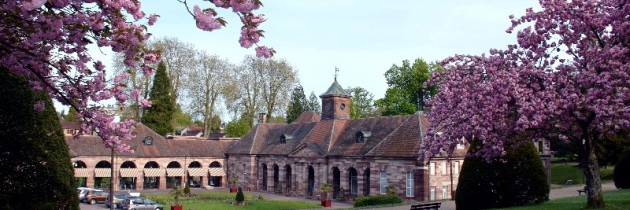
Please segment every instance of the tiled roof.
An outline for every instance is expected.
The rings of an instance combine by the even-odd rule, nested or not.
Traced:
[[[334,82],[333,82],[326,92],[321,95],[320,96],[320,97],[329,96],[341,96],[350,97],[351,95],[347,93],[337,81],[335,77],[335,79]]]
[[[62,128],[67,129],[80,129],[81,127],[81,123],[74,122],[70,121],[67,121],[62,119],[60,120],[62,127]]]
[[[223,157],[225,152],[235,141],[200,140],[196,139],[179,140],[171,139],[166,139],[142,124],[137,124],[134,134],[137,136],[128,143],[134,149],[135,153],[120,153],[116,155],[139,157],[182,157],[186,156],[191,157]],[[110,156],[111,150],[105,147],[100,137],[84,135],[75,140],[72,136],[66,136],[66,141],[69,147],[70,151],[74,152],[77,156]],[[145,145],[142,140],[148,136],[152,137],[153,141],[152,145]]]
[[[291,123],[293,124],[302,123],[319,122],[321,119],[320,115],[316,112],[312,111],[305,111],[295,120]]]
[[[399,157],[418,157],[418,152],[420,147],[421,133],[425,132],[428,122],[422,114],[417,113],[413,115],[344,120],[323,120],[315,122],[284,124],[260,124],[255,127],[230,149],[225,153],[232,154],[258,154],[295,155],[297,151],[307,147],[323,155],[332,156],[353,156],[357,157],[366,156]],[[359,132],[365,135],[364,143],[356,143],[356,136]],[[280,137],[284,134],[293,138],[287,139],[285,144],[280,143]]]

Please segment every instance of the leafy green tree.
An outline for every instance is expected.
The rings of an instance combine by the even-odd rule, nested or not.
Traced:
[[[0,67],[0,98],[0,151],[0,174],[2,178],[0,190],[0,209],[79,209],[79,204],[76,192],[76,184],[68,150],[59,121],[48,93],[33,91],[25,78],[14,75],[4,68]]]
[[[225,129],[226,135],[228,137],[241,137],[245,135],[251,128],[252,123],[247,122],[249,121],[244,119],[240,118],[242,119],[231,120],[233,121],[228,122]]]
[[[506,155],[500,159],[495,159],[488,162],[482,158],[471,155],[466,158],[462,167],[456,192],[456,203],[457,209],[482,209],[536,204],[548,200],[549,188],[546,178],[544,167],[535,147],[532,142],[528,142],[516,148],[510,145],[506,146]],[[474,140],[469,150],[469,154],[474,154],[481,146],[480,140]]]
[[[412,114],[419,110],[424,110],[424,100],[432,97],[436,92],[436,87],[425,87],[425,83],[430,79],[432,72],[439,70],[439,66],[435,63],[427,64],[422,58],[417,58],[412,65],[408,60],[403,60],[402,66],[397,66],[395,63],[385,74],[386,79],[389,87],[384,98],[377,100],[377,106],[383,108],[382,114],[386,116],[397,115],[405,115]]]
[[[67,114],[64,116],[64,120],[66,121],[75,122],[81,122],[81,120],[77,118],[77,112],[75,108],[74,107],[70,107]]]
[[[174,115],[175,120],[176,118],[176,130],[180,130],[189,125],[193,124],[193,122],[191,114],[184,112],[179,104],[177,104],[176,109]]]
[[[172,120],[176,109],[175,104],[175,100],[172,94],[171,82],[166,72],[166,68],[163,62],[159,63],[150,93],[150,99],[152,103],[152,106],[148,108],[145,115],[142,118],[142,123],[156,132],[161,135],[165,135],[173,130]]]
[[[365,118],[374,116],[376,110],[374,106],[374,95],[365,89],[361,87],[352,87],[345,90],[350,93],[351,97],[350,104],[350,115],[351,119]]]
[[[629,189],[630,187],[630,150],[628,150],[623,153],[619,158],[614,170],[613,179],[616,187],[620,189]]]
[[[316,112],[319,114],[321,114],[321,109],[320,100],[313,91],[311,93],[307,102],[306,109],[306,111],[311,111]]]
[[[297,119],[306,109],[307,103],[306,97],[303,90],[302,86],[298,84],[293,90],[291,97],[291,100],[289,104],[287,109],[286,120],[287,123],[290,123]]]

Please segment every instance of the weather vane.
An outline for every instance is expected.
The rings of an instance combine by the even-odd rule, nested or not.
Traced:
[[[335,66],[335,72],[334,76],[335,82],[337,79],[338,74],[339,70],[338,67]]]

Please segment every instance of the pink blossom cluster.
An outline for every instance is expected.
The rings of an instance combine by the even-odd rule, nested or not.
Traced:
[[[83,120],[82,133],[89,133],[95,131],[103,140],[105,145],[123,152],[132,150],[125,142],[132,138],[133,121],[114,122],[112,114],[100,108],[99,102],[113,98],[121,104],[128,100],[137,100],[144,106],[151,106],[151,102],[140,98],[137,90],[131,89],[123,82],[128,76],[124,72],[114,76],[113,82],[105,79],[107,68],[102,62],[94,59],[88,52],[88,46],[93,45],[100,47],[109,48],[113,51],[124,55],[124,63],[128,66],[141,68],[146,77],[153,73],[152,64],[159,61],[159,54],[145,49],[144,42],[151,36],[147,31],[147,25],[153,25],[160,15],[154,14],[147,16],[141,9],[141,2],[137,0],[25,0],[23,1],[4,1],[0,6],[0,46],[0,66],[29,79],[29,83],[34,90],[45,91],[62,104],[73,106],[78,112],[78,117]],[[195,18],[198,22],[198,27],[205,30],[216,28],[224,23],[218,17],[214,23],[207,18],[216,15],[212,10],[204,11],[196,9]],[[260,7],[259,1],[230,1],[226,8],[233,7],[234,11],[243,16],[254,16],[249,12]],[[262,20],[249,18],[243,25],[258,25]],[[36,110],[42,110],[46,107],[42,102],[38,102],[32,107]]]
[[[446,70],[441,73],[435,73],[431,83],[439,87],[439,93],[429,101],[430,107],[427,140],[421,152],[426,159],[443,151],[451,153],[460,138],[481,140],[484,144],[476,155],[489,159],[504,154],[504,146],[507,141],[529,141],[540,138],[570,141],[580,146],[585,161],[596,166],[595,156],[589,148],[605,139],[606,135],[616,134],[623,129],[630,129],[630,51],[630,18],[630,3],[621,0],[601,1],[568,1],[540,0],[542,11],[527,10],[525,15],[519,18],[511,17],[513,25],[506,31],[511,32],[517,30],[517,44],[508,46],[505,50],[492,50],[486,55],[457,55],[444,60],[440,63]]]
[[[195,18],[196,16],[197,27],[203,30],[210,31],[216,30],[221,28],[221,24],[214,17],[212,13],[208,11],[202,11],[199,7],[195,5],[193,10],[194,12]]]

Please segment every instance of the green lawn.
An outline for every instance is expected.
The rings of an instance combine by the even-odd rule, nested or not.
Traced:
[[[585,209],[586,203],[586,196],[577,196],[576,197],[572,197],[553,200],[538,205],[518,207],[509,208],[505,208],[505,210],[572,210]],[[626,210],[630,208],[630,189],[623,189],[625,190],[620,190],[608,192],[604,192],[604,200],[606,204],[605,210]]]
[[[583,173],[581,168],[577,167],[575,163],[569,163],[568,165],[563,163],[559,163],[555,164],[552,164],[551,172],[552,176],[552,184],[563,185],[565,184],[567,180],[573,180],[575,184],[584,184],[585,182],[583,177]],[[600,173],[602,181],[612,180],[614,167],[610,166],[606,168],[600,168]]]
[[[245,193],[245,197],[247,204],[246,206],[233,206],[232,203],[236,194],[235,193],[221,192],[209,192],[205,193],[199,193],[193,196],[188,197],[184,196],[180,200],[185,209],[238,209],[242,210],[251,209],[274,210],[291,209],[305,209],[320,208],[322,206],[312,203],[297,201],[285,201],[263,200],[258,200],[250,194]],[[155,194],[153,195],[147,195],[145,196],[165,206],[167,210],[174,201],[171,194]]]

